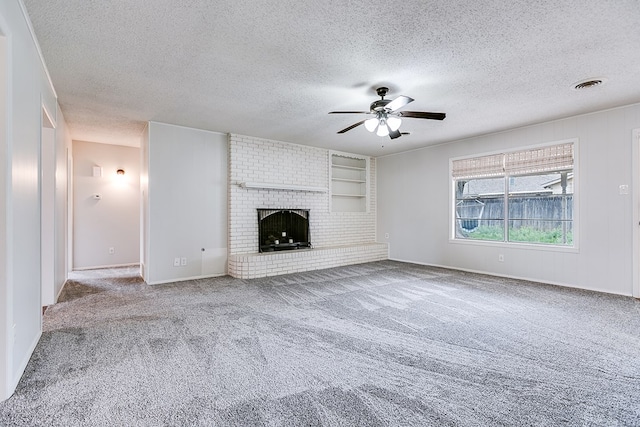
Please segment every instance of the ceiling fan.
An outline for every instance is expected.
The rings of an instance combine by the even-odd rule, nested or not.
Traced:
[[[381,99],[375,101],[370,104],[370,111],[333,111],[328,114],[370,114],[376,116],[358,122],[337,132],[341,134],[361,125],[364,124],[368,131],[373,133],[375,130],[377,135],[383,137],[388,135],[392,139],[399,138],[402,134],[399,130],[401,123],[401,117],[410,118],[416,118],[436,120],[442,120],[446,117],[446,113],[440,113],[413,111],[397,111],[415,99],[402,95],[392,100],[384,99],[389,91],[388,87],[379,87],[376,90]]]

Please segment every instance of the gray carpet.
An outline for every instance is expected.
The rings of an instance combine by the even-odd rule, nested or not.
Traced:
[[[149,287],[125,270],[92,273],[76,278],[65,287],[61,302],[49,308],[44,316],[44,332],[14,396],[0,405],[0,426],[159,426],[163,425],[278,426],[449,426],[640,425],[640,302],[630,298],[388,261],[254,280],[239,280],[225,277]]]

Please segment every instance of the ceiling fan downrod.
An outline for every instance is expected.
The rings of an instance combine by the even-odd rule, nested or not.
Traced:
[[[382,111],[384,110],[387,105],[392,101],[390,100],[383,99],[387,94],[389,90],[387,87],[379,87],[381,88],[377,88],[376,93],[382,98],[379,100],[377,100],[371,103],[370,108],[371,112]]]

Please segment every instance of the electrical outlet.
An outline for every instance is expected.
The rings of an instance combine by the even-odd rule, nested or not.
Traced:
[[[187,259],[186,257],[182,257],[181,260],[181,266],[186,266],[187,264]]]
[[[384,235],[385,239],[389,239],[389,233],[385,233]]]
[[[504,262],[504,256],[503,254],[499,254],[498,257],[498,261],[500,262]]]
[[[176,257],[177,258],[174,258],[173,266],[175,267],[179,267],[180,265],[180,258]]]
[[[115,248],[113,247],[109,247],[108,251],[110,255],[111,254],[114,254],[115,252]]]

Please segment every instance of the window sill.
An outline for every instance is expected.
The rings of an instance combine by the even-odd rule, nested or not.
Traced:
[[[516,249],[523,250],[535,250],[551,252],[579,253],[579,246],[563,246],[544,244],[527,243],[498,241],[478,240],[466,240],[449,238],[449,243],[452,244],[471,245],[480,246],[495,247]]]

